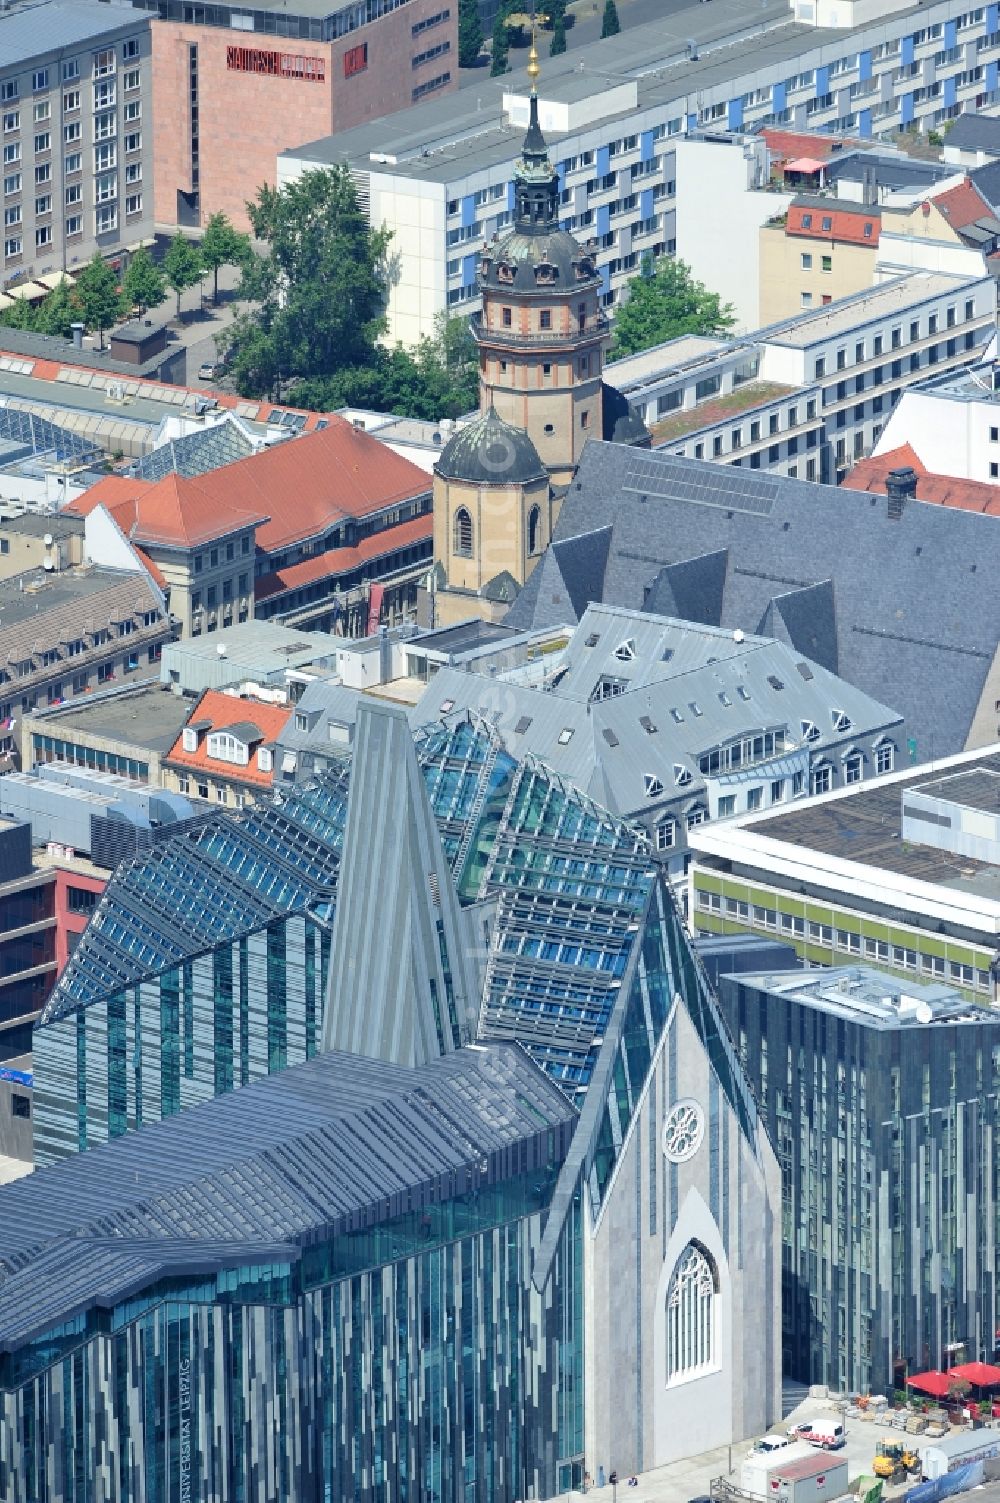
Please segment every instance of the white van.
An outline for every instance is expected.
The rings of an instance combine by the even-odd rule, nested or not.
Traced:
[[[839,1449],[845,1444],[845,1435],[843,1423],[839,1420],[832,1417],[818,1417],[811,1423],[809,1432],[803,1437],[815,1446],[830,1450]]]
[[[754,1447],[755,1452],[761,1454],[769,1454],[780,1450],[788,1446],[792,1443],[789,1437],[775,1434],[771,1434],[757,1441]]]

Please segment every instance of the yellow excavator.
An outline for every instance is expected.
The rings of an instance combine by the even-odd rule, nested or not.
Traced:
[[[872,1469],[876,1477],[894,1483],[905,1481],[907,1477],[918,1473],[921,1465],[918,1456],[907,1448],[903,1442],[878,1441]]]

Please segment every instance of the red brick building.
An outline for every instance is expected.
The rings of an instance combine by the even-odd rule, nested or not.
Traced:
[[[367,0],[368,23],[355,26],[359,6],[297,0],[277,18],[285,35],[274,35],[275,13],[218,6],[193,8],[176,0],[146,0],[161,18],[152,24],[155,214],[157,227],[202,226],[213,212],[224,211],[241,230],[249,227],[245,206],[262,184],[275,184],[277,154],[288,147],[335,133],[405,108],[420,98],[457,87],[457,0]],[[190,21],[192,13],[214,17],[214,25]]]

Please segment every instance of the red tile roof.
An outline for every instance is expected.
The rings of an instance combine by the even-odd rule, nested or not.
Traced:
[[[261,577],[255,582],[255,599],[259,601],[318,580],[349,572],[372,558],[378,558],[419,541],[429,540],[433,533],[433,516],[426,514],[364,538],[357,546],[333,549]]]
[[[776,162],[784,162],[797,157],[807,156],[826,160],[832,155],[835,147],[846,147],[849,143],[841,141],[840,138],[809,133],[799,133],[766,127],[762,132],[769,152]]]
[[[819,201],[793,201],[788,207],[785,234],[824,241],[848,243],[876,248],[879,242],[880,224],[880,210],[876,207],[849,204],[833,199]],[[827,230],[822,227],[827,219],[830,226]]]
[[[888,473],[896,468],[911,467],[917,474],[916,496],[920,501],[992,515],[1000,516],[1000,486],[992,483],[929,473],[912,447],[908,443],[894,450],[862,460],[852,469],[843,482],[846,488],[878,494],[886,494]]]
[[[971,180],[967,176],[962,183],[936,196],[931,200],[946,218],[954,229],[961,230],[964,226],[975,223],[978,219],[993,216],[993,211],[989,204],[984,200]]]
[[[193,547],[254,523],[257,543],[267,553],[318,535],[346,516],[364,517],[428,491],[431,481],[425,472],[343,418],[332,416],[327,428],[282,441],[234,463],[192,479],[172,473],[155,483],[115,476],[107,477],[72,504],[76,514],[85,515],[99,502],[106,505],[125,534],[138,545]]]
[[[193,753],[183,750],[183,730],[163,761],[178,769],[214,774],[227,780],[243,782],[258,787],[271,787],[274,774],[260,771],[256,763],[256,749],[260,744],[269,745],[275,741],[292,714],[292,708],[226,694],[219,691],[208,690],[203,693],[188,717],[187,725],[200,721],[208,721],[211,726],[200,734],[198,751]],[[207,739],[211,731],[250,724],[260,733],[251,747],[249,764],[244,766],[207,757]]]

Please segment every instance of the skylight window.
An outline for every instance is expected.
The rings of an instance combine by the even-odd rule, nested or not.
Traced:
[[[645,795],[648,797],[655,797],[663,794],[663,785],[661,781],[657,776],[648,773],[644,775],[644,783]]]
[[[559,745],[567,745],[572,738],[574,733],[574,728],[568,727],[561,730],[557,739]]]
[[[528,716],[521,716],[514,727],[514,733],[519,735],[524,734],[532,722],[532,717]]]
[[[657,727],[648,715],[643,715],[639,717],[639,722],[644,731],[649,735],[657,733]]]
[[[671,707],[670,714],[675,723],[679,724],[684,722],[684,717],[676,707]]]
[[[454,707],[455,701],[452,699],[447,699],[440,705],[440,713],[444,714],[450,712]]]
[[[689,707],[692,713],[696,717],[700,717],[703,713],[703,712],[700,706],[697,702],[691,701],[693,702],[689,702]]]
[[[634,639],[628,638],[619,645],[615,650],[614,656],[620,661],[631,661],[635,659],[636,655],[636,648]]]
[[[725,707],[732,707],[732,700],[727,691],[719,691],[718,697],[721,704]]]
[[[585,640],[585,646],[589,648],[596,646],[599,640],[599,633],[591,633]]]
[[[783,681],[775,675],[773,674],[768,675],[767,683],[776,691],[780,691],[783,690],[785,686]]]
[[[620,744],[619,740],[614,731],[609,728],[604,728],[602,733],[605,740],[609,746],[616,747]]]
[[[811,681],[814,677],[812,670],[808,664],[804,661],[800,661],[796,663],[796,668],[802,678],[806,681]]]
[[[743,702],[750,702],[752,696],[746,686],[741,684],[737,688],[738,695]]]

